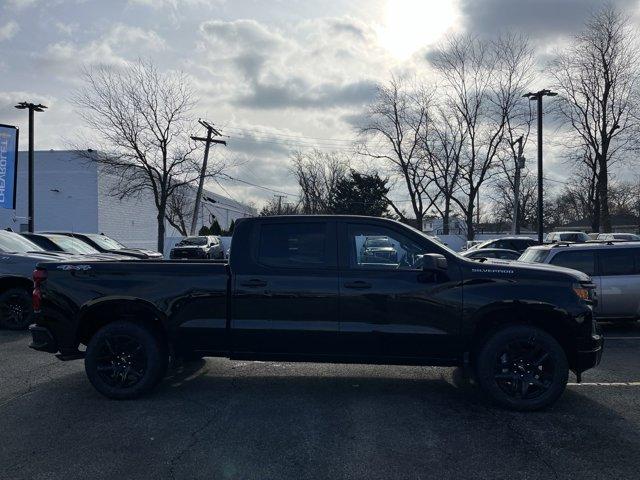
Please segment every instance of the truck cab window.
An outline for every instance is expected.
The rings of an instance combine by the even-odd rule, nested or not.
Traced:
[[[328,266],[326,243],[327,236],[326,223],[317,223],[306,223],[288,224],[278,223],[262,225],[261,229],[258,258],[259,263],[270,266],[283,267]]]
[[[426,251],[425,247],[415,242],[404,235],[386,228],[368,226],[350,225],[348,231],[348,238],[350,254],[350,267],[355,268],[382,269],[406,269],[411,270],[421,268],[420,258],[424,254],[433,252]]]

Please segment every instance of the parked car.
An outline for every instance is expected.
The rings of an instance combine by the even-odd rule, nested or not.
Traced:
[[[501,249],[514,250],[522,253],[529,247],[537,244],[538,242],[532,238],[528,237],[516,237],[511,236],[505,237],[483,241],[468,248],[467,251],[490,248],[495,249]]]
[[[464,257],[475,260],[494,258],[508,260],[517,260],[522,253],[514,250],[493,248],[483,248],[481,249],[477,249],[469,250],[461,254]]]
[[[545,239],[545,243],[570,242],[579,243],[583,243],[589,241],[590,237],[586,233],[582,232],[566,231],[560,232],[552,232],[548,234]]]
[[[68,232],[43,232],[49,234],[66,235],[81,240],[100,252],[114,254],[142,259],[151,259],[158,260],[163,258],[163,255],[157,251],[127,247],[116,240],[109,237],[103,234]]]
[[[121,255],[110,253],[102,253],[87,243],[77,238],[65,235],[44,233],[22,233],[20,234],[46,251],[66,253],[68,254],[85,256],[84,260],[89,257],[96,259],[111,260],[118,260],[135,259],[135,257]]]
[[[207,236],[193,236],[185,238],[179,242],[170,250],[170,259],[200,259],[204,258],[209,259],[223,259],[225,255],[224,249],[219,237],[212,235]]]
[[[602,233],[597,235],[597,241],[640,241],[640,235],[629,233]]]
[[[70,257],[64,254],[45,252],[41,248],[17,233],[0,230],[0,327],[10,329],[26,329],[32,321],[33,317],[31,303],[31,294],[33,287],[32,274],[38,262],[56,260],[66,260]]]
[[[612,244],[593,243],[550,245],[531,247],[520,257],[519,261],[533,263],[544,263],[574,269],[590,275],[596,288],[597,301],[593,311],[599,320],[637,320],[640,316],[640,242],[623,242]]]
[[[518,410],[536,410],[552,404],[560,397],[567,383],[569,368],[579,374],[599,364],[603,342],[597,323],[592,319],[593,285],[586,274],[568,269],[495,260],[482,264],[468,260],[411,227],[389,219],[351,216],[276,216],[241,219],[236,224],[229,263],[187,262],[73,262],[41,263],[34,275],[33,303],[37,321],[31,328],[33,349],[59,354],[62,361],[84,357],[86,375],[94,387],[106,397],[119,399],[134,398],[150,391],[164,376],[170,356],[192,358],[207,356],[229,357],[233,359],[459,366],[474,371],[480,387],[497,404]],[[399,264],[370,263],[358,255],[358,243],[364,237],[387,237],[397,250]]]
[[[390,239],[386,236],[365,236],[363,244],[360,253],[360,259],[362,263],[379,264],[398,264],[398,253]]]

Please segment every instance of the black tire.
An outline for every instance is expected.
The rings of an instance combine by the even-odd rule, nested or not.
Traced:
[[[23,288],[16,287],[8,289],[0,294],[0,328],[4,328],[12,330],[25,330],[33,321],[34,313],[33,315],[32,299],[30,293]]]
[[[553,404],[562,395],[568,380],[568,363],[564,350],[555,338],[539,328],[522,325],[507,327],[497,331],[489,337],[480,350],[476,358],[476,372],[479,385],[492,401],[505,408],[520,411],[532,411],[545,408]]]
[[[168,362],[168,351],[162,340],[149,328],[140,324],[124,321],[119,321],[105,325],[91,339],[86,349],[85,364],[85,370],[88,378],[94,387],[103,395],[112,399],[132,399],[147,393],[160,382],[166,373]]]

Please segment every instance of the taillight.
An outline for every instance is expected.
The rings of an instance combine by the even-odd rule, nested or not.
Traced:
[[[41,309],[41,303],[42,299],[41,288],[42,283],[47,277],[47,271],[45,270],[36,269],[33,273],[33,277],[34,287],[32,294],[32,303],[33,309],[35,313],[39,313]]]

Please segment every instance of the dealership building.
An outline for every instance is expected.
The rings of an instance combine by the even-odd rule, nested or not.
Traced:
[[[157,225],[156,220],[157,213],[151,192],[144,192],[134,198],[121,199],[111,194],[116,176],[109,173],[108,167],[90,161],[79,155],[77,151],[36,151],[34,157],[34,231],[59,230],[92,233],[103,233],[116,239],[128,246],[156,250]],[[198,228],[204,224],[209,226],[215,217],[222,228],[227,228],[231,222],[240,218],[256,215],[254,209],[230,198],[205,190],[201,204]],[[0,228],[10,228],[15,231],[27,231],[27,213],[28,181],[27,172],[28,152],[19,152],[18,161],[16,210],[0,209]],[[166,221],[166,244],[171,245],[180,234]],[[192,194],[195,198],[195,187]]]

